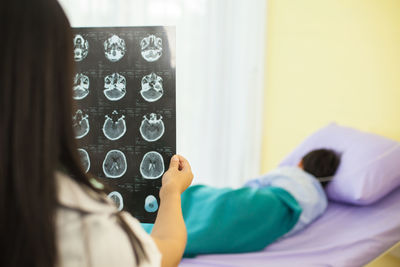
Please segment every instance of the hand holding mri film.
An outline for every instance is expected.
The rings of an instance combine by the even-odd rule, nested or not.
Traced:
[[[165,194],[173,193],[177,193],[181,194],[189,187],[192,182],[193,178],[193,174],[189,162],[183,157],[179,155],[174,155],[171,159],[169,168],[164,174],[162,180],[162,186],[160,192],[160,197]]]

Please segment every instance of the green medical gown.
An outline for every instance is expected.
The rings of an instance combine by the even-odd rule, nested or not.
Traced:
[[[286,191],[277,187],[254,188],[244,187],[238,189],[224,188],[217,188],[201,185],[196,185],[188,188],[182,195],[182,211],[188,234],[187,244],[185,250],[185,256],[194,256],[200,254],[225,253],[240,253],[261,250],[291,230],[295,225],[302,211],[297,201]],[[152,229],[153,224],[141,224],[149,234]]]

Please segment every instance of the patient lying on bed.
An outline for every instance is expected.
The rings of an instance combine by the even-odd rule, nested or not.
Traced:
[[[302,211],[298,220],[295,225],[285,236],[291,235],[303,229],[321,215],[323,214],[327,207],[327,198],[323,189],[333,177],[337,169],[340,162],[340,158],[333,150],[323,149],[319,149],[310,152],[300,161],[297,167],[281,167],[274,170],[259,178],[248,181],[245,185],[253,188],[276,187],[282,188],[293,196],[300,206]]]
[[[333,150],[319,149],[310,152],[304,156],[297,166],[280,167],[258,178],[249,181],[240,189],[222,188],[214,188],[209,186],[199,185],[190,187],[182,194],[182,209],[188,233],[188,240],[185,252],[186,256],[215,253],[235,253],[255,251],[263,249],[270,244],[280,238],[292,235],[304,228],[321,215],[327,207],[327,200],[323,187],[327,185],[335,173],[340,162],[340,158]],[[152,226],[144,225],[145,229],[150,232]]]

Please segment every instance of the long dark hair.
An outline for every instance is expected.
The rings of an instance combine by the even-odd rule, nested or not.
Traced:
[[[28,266],[53,267],[57,262],[57,249],[55,216],[58,205],[55,172],[62,165],[73,179],[82,185],[95,190],[80,164],[72,127],[72,112],[73,108],[72,91],[72,80],[74,69],[72,35],[69,22],[57,0],[10,0],[0,2],[0,52],[2,56],[0,67],[0,236],[0,266]],[[118,214],[123,228],[127,231],[132,243],[137,263],[146,256],[141,243]]]

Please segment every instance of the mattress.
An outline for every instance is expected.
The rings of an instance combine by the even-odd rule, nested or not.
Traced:
[[[237,254],[203,255],[193,258],[186,258],[181,261],[180,267],[209,266],[277,266],[282,267],[291,266],[341,266],[345,267],[362,266],[368,263],[395,244],[400,240],[400,187],[379,201],[369,206],[355,206],[330,202],[324,215],[296,235],[280,240],[260,252]]]

